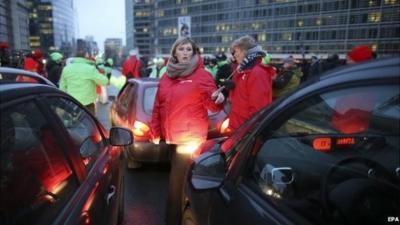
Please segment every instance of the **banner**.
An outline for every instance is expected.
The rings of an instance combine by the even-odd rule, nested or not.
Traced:
[[[178,17],[178,37],[191,37],[191,17],[189,16],[186,16],[182,17]]]

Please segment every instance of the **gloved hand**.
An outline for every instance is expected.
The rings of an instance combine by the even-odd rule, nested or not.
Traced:
[[[223,103],[225,99],[224,95],[220,92],[219,93],[215,101],[214,100],[215,104],[219,104]]]
[[[216,104],[220,104],[224,102],[225,98],[223,94],[220,92],[226,87],[222,86],[211,94],[211,98],[215,103]]]

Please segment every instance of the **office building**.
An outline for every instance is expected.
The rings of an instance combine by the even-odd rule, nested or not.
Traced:
[[[189,17],[191,22],[190,26],[190,35],[202,48],[203,52],[213,54],[220,51],[228,52],[230,43],[237,38],[246,34],[253,36],[263,47],[271,53],[284,55],[291,54],[305,54],[309,53],[322,54],[328,54],[335,53],[344,54],[354,46],[363,44],[371,46],[378,55],[386,55],[399,54],[400,44],[400,5],[399,0],[221,0],[217,1],[209,0],[133,0],[133,13],[135,21],[153,17],[152,23],[147,26],[155,32],[146,35],[152,37],[147,44],[148,49],[155,48],[150,54],[169,54],[171,46],[179,34],[178,18]],[[155,6],[149,15],[145,9],[134,7],[146,4]],[[134,38],[141,34],[142,30],[134,23]]]
[[[29,49],[29,37],[28,14],[28,9],[25,0],[0,0],[0,42],[5,43],[13,50],[24,50]]]
[[[104,53],[105,55],[105,59],[110,58],[112,58],[114,62],[115,65],[120,65],[123,59],[122,58],[123,52],[122,39],[120,38],[107,38],[104,43],[104,47],[105,51]]]
[[[151,55],[154,51],[154,47],[155,41],[154,37],[155,31],[155,27],[158,25],[154,19],[154,14],[153,10],[158,1],[150,0],[126,0],[126,36],[127,44],[126,46],[128,50],[130,49],[139,48],[139,55],[147,56]]]
[[[75,44],[75,12],[73,8],[73,0],[27,0],[30,11],[29,17],[30,37],[30,47],[34,49],[38,48],[45,52],[49,51],[58,50],[62,51],[67,56],[72,54]]]

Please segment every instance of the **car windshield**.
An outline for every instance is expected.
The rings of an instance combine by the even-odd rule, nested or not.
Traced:
[[[386,217],[400,209],[399,196],[400,190],[398,181],[399,159],[400,108],[399,101],[399,87],[394,85],[378,86],[371,86],[347,88],[314,96],[298,104],[284,113],[280,113],[273,123],[265,127],[255,137],[255,148],[259,148],[251,176],[262,194],[273,201],[278,208],[297,221],[305,219],[313,224],[345,224],[372,224],[380,224]]]
[[[144,109],[145,113],[151,115],[152,113],[153,108],[155,99],[155,96],[157,92],[157,87],[147,87],[144,91]]]

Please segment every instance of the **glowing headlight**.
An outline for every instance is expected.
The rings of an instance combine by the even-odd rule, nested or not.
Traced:
[[[176,152],[180,154],[193,154],[197,148],[198,148],[200,144],[198,143],[193,142],[193,143],[184,144],[182,145],[178,145],[176,149]]]

